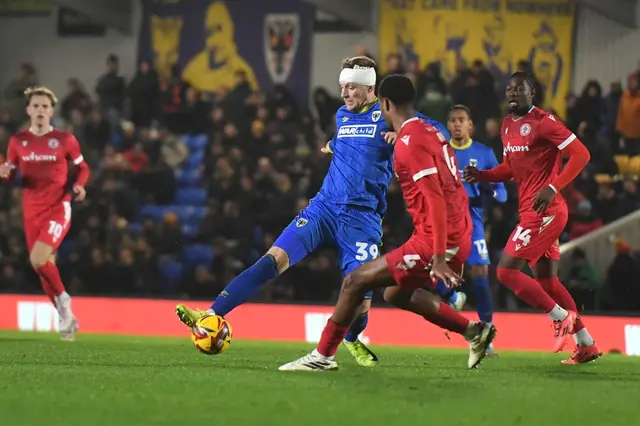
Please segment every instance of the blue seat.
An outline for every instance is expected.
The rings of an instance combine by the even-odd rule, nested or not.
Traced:
[[[72,250],[74,246],[74,241],[72,240],[66,240],[61,243],[61,244],[57,251],[57,255],[60,264],[67,264],[68,256],[69,254]]]
[[[181,186],[195,186],[200,184],[202,179],[202,171],[198,169],[176,169],[175,174],[177,183]]]
[[[213,250],[210,245],[200,244],[193,244],[185,246],[182,252],[182,257],[184,265],[187,268],[192,269],[198,266],[204,266],[211,267],[213,262]]]
[[[183,274],[183,264],[177,261],[168,260],[164,260],[159,262],[160,273],[163,278],[168,281],[176,281],[181,279]]]
[[[166,213],[169,212],[168,206],[148,205],[141,208],[139,213],[139,217],[149,217],[156,221],[161,220]]]
[[[203,151],[207,146],[209,141],[207,135],[203,134],[197,135],[187,136],[184,140],[187,146],[191,152],[199,151]]]
[[[189,154],[185,160],[182,165],[183,170],[191,170],[199,167],[203,164],[204,158],[204,151],[196,151]]]
[[[187,187],[183,188],[180,188],[176,191],[174,201],[175,205],[201,206],[205,204],[207,200],[207,190],[200,188]]]
[[[132,222],[134,223],[129,223],[127,227],[128,230],[135,235],[138,235],[142,233],[142,224],[138,222]]]
[[[171,206],[164,206],[167,212],[175,213],[181,223],[191,223],[198,222],[203,219],[206,214],[206,208],[204,207],[184,206],[175,205]]]
[[[188,239],[192,239],[196,237],[198,235],[199,231],[199,223],[187,223],[181,225],[182,234]]]

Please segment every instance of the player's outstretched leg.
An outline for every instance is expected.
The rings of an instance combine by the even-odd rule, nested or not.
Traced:
[[[191,309],[181,304],[176,307],[176,312],[181,322],[191,328],[201,317],[213,314],[223,316],[223,317],[238,306],[244,303],[256,293],[265,283],[274,278],[289,267],[289,258],[286,252],[282,249],[278,247],[271,247],[268,252],[255,263],[240,274],[236,278],[230,282],[215,300],[211,307],[207,311],[203,311],[196,309]]]
[[[536,279],[544,289],[559,305],[568,310],[577,312],[577,306],[572,296],[560,281],[557,275],[558,267],[558,262],[549,258],[543,257],[533,268],[534,275]],[[589,333],[581,318],[578,317],[575,324],[573,337],[576,344],[576,348],[569,359],[561,361],[564,364],[581,364],[590,362],[602,356],[602,353]]]
[[[446,286],[442,280],[438,280],[435,286],[435,289],[439,296],[449,304],[454,309],[459,312],[463,309],[467,299],[466,294],[460,291],[457,291]]]
[[[345,277],[339,299],[332,315],[323,331],[319,344],[313,352],[297,360],[281,366],[279,370],[292,371],[319,371],[337,369],[337,364],[334,357],[340,342],[346,334],[349,326],[357,314],[360,303],[366,292],[383,287],[397,286],[387,266],[386,255],[361,266]],[[404,308],[420,315],[439,326],[464,335],[468,338],[477,355],[470,357],[469,367],[474,368],[482,360],[487,346],[495,335],[495,328],[490,325],[483,324],[476,326],[440,300],[435,296],[423,290],[412,293],[416,296],[408,296],[409,304],[397,302],[393,295],[389,296],[389,300],[394,300]],[[385,297],[388,291],[398,288],[392,287],[385,290]]]
[[[45,291],[49,297],[53,296],[53,302],[58,312],[59,318],[59,329],[62,340],[73,341],[78,327],[77,321],[73,314],[71,306],[71,297],[67,292],[61,279],[60,274],[55,262],[54,248],[50,245],[44,243],[40,241],[36,241],[31,250],[30,255],[30,263],[40,278]]]
[[[540,310],[546,313],[554,323],[555,337],[554,352],[559,352],[565,345],[569,337],[574,331],[577,314],[575,311],[565,309],[555,302],[545,291],[537,281],[521,272],[521,270],[528,262],[524,259],[513,257],[504,252],[498,264],[497,273],[497,278],[520,298],[531,306]]]
[[[364,331],[368,323],[368,312],[371,306],[371,300],[370,295],[366,295],[364,300],[361,305],[360,312],[351,325],[342,343],[360,366],[369,367],[377,366],[378,359],[374,352],[365,345],[359,338],[360,334]]]
[[[407,292],[396,286],[386,288],[384,294],[385,301],[401,309],[409,311],[421,316],[430,322],[444,329],[461,335],[469,342],[470,348],[468,367],[475,368],[479,365],[487,354],[487,350],[496,335],[496,330],[493,325],[485,322],[473,323],[445,303],[440,301],[435,295],[423,289],[418,289],[412,292]]]
[[[283,371],[319,371],[334,370],[338,368],[334,357],[340,343],[345,338],[350,326],[357,316],[359,307],[367,292],[371,291],[377,288],[395,285],[388,271],[386,260],[383,256],[360,266],[346,276],[343,280],[340,295],[332,316],[328,321],[324,329],[319,343],[316,349],[307,355],[289,363],[282,365],[279,369]]]
[[[487,323],[492,323],[493,309],[493,302],[488,273],[488,266],[483,264],[481,265],[472,265],[470,269],[470,274],[475,298],[476,310],[480,320]],[[487,351],[487,356],[496,356],[497,354],[492,343]]]

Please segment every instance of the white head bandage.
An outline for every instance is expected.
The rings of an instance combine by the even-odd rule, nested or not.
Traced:
[[[358,84],[366,86],[376,86],[376,73],[374,68],[368,67],[362,67],[357,65],[352,68],[344,68],[341,72],[339,78],[339,83],[351,83]]]

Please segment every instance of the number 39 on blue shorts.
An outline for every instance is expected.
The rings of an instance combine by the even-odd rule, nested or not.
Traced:
[[[362,264],[378,257],[382,234],[381,219],[378,214],[369,210],[351,206],[345,206],[313,201],[306,209],[302,210],[299,214],[284,230],[273,245],[286,251],[289,257],[290,266],[294,265],[319,248],[326,247],[336,247],[339,267],[344,276]]]

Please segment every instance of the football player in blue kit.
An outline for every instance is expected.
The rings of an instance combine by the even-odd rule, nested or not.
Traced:
[[[472,249],[467,261],[469,267],[475,299],[476,309],[480,320],[488,323],[492,323],[493,305],[489,279],[489,270],[490,260],[485,239],[484,228],[484,204],[487,197],[491,197],[503,204],[507,198],[507,193],[503,183],[495,183],[490,185],[474,183],[464,183],[468,195],[473,224],[472,241]],[[496,167],[498,163],[493,150],[487,146],[472,140],[471,135],[473,128],[470,109],[463,105],[455,105],[450,111],[448,121],[448,128],[451,134],[450,144],[454,150],[460,171],[468,165],[482,170],[486,170]],[[461,292],[451,290],[439,282],[436,287],[438,293],[456,309],[461,310],[466,300],[466,295]],[[487,355],[496,355],[492,344],[487,351]]]
[[[382,234],[382,219],[387,209],[386,196],[393,172],[392,163],[395,133],[387,132],[374,91],[376,82],[375,62],[367,57],[355,57],[344,60],[339,79],[341,95],[345,103],[336,113],[336,134],[321,151],[332,156],[332,160],[320,191],[285,229],[265,255],[229,283],[207,311],[191,309],[181,304],[176,307],[176,312],[181,321],[190,327],[203,316],[214,314],[224,316],[251,298],[263,284],[275,278],[322,246],[334,246],[337,250],[339,267],[344,276],[363,263],[378,257]],[[371,294],[363,302],[361,313],[353,323],[343,343],[361,366],[374,366],[377,362],[377,358],[358,338],[367,325]],[[442,129],[441,124],[422,116],[425,121]]]

